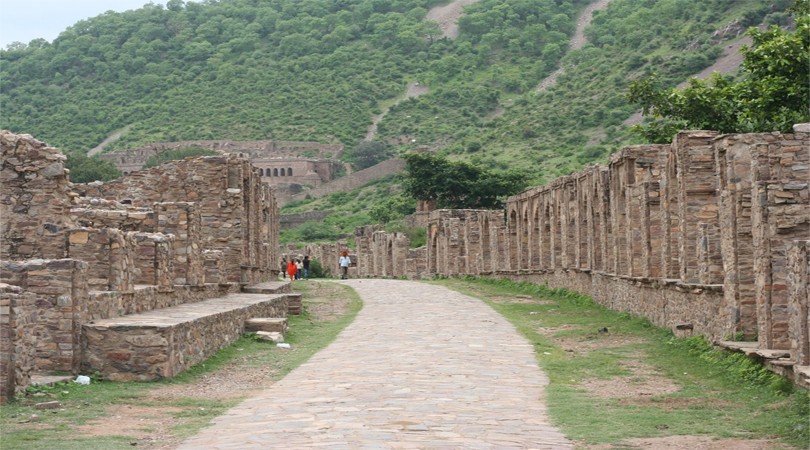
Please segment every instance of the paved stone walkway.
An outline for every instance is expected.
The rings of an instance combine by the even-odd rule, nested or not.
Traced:
[[[480,301],[441,287],[406,281],[362,279],[342,282],[355,288],[366,304],[355,320],[332,344],[257,397],[247,400],[214,420],[214,424],[182,444],[178,449],[292,449],[315,448],[340,449],[573,449],[574,445],[548,424],[542,397],[547,378],[537,367],[531,345],[503,318]]]

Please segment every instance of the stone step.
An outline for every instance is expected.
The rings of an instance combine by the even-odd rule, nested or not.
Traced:
[[[290,281],[275,281],[273,282],[265,282],[250,286],[246,286],[242,288],[242,292],[256,294],[272,294],[291,293],[292,291]]]
[[[245,327],[246,331],[253,331],[276,332],[286,334],[288,330],[288,325],[287,318],[254,318],[246,320]]]
[[[303,313],[302,294],[288,294],[288,315],[300,315]]]
[[[173,376],[206,359],[219,350],[230,345],[244,334],[245,321],[255,317],[287,317],[289,294],[252,294],[238,293],[218,298],[125,316],[91,322],[83,325],[82,349],[82,373],[99,372],[104,378],[114,381],[141,381]]]

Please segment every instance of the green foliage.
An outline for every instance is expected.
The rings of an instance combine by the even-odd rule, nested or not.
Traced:
[[[409,153],[402,156],[406,161],[406,167],[403,176],[403,189],[411,197],[422,200],[437,200],[440,207],[459,209],[477,209],[486,208],[493,209],[501,206],[505,197],[519,192],[525,188],[528,178],[526,174],[512,171],[497,173],[481,166],[465,162],[454,162],[429,153]]]
[[[199,156],[212,156],[218,154],[216,151],[194,147],[187,147],[174,150],[168,150],[160,153],[156,156],[150,156],[143,165],[143,169],[147,169],[161,164],[168,161],[178,160],[182,160],[188,157]]]
[[[313,259],[310,261],[310,265],[309,274],[310,278],[324,278],[331,277],[331,272],[329,268],[324,268],[322,262],[317,259]]]
[[[369,215],[375,223],[388,223],[392,221],[401,219],[405,216],[414,213],[416,209],[416,200],[406,195],[400,194],[385,198],[370,209]]]
[[[417,248],[426,245],[426,228],[422,227],[415,227],[408,225],[404,220],[397,220],[386,223],[385,231],[391,233],[395,233],[397,232],[406,234],[410,242],[409,248]]]
[[[392,157],[391,149],[383,142],[379,141],[363,141],[347,153],[346,159],[353,162],[356,169],[361,170],[375,165]]]
[[[733,132],[764,132],[773,131],[792,132],[792,124],[807,122],[810,118],[807,101],[810,96],[810,19],[806,11],[797,11],[796,23],[797,29],[792,32],[773,26],[764,32],[752,27],[747,33],[754,39],[752,45],[743,47],[742,51],[744,58],[743,69],[746,76],[742,81],[734,83],[716,73],[704,82],[691,78],[688,86],[682,89],[662,89],[658,77],[654,76],[630,84],[629,101],[643,105],[644,114],[657,118],[668,118],[683,122],[686,128],[715,130],[726,133]],[[662,126],[648,132],[643,125],[637,130],[648,136],[660,133]]]
[[[123,175],[112,162],[95,157],[87,157],[84,153],[74,152],[68,154],[65,167],[70,170],[69,178],[71,182],[78,183],[87,183],[95,181],[107,181],[115,179]]]

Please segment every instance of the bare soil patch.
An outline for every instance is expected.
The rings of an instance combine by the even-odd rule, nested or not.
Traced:
[[[106,416],[82,426],[75,427],[77,434],[86,437],[113,436],[129,436],[137,440],[138,445],[145,445],[151,449],[173,449],[180,443],[180,439],[171,439],[170,429],[179,422],[171,414],[183,411],[183,408],[171,407],[156,407],[132,405],[121,405],[108,408]]]
[[[479,0],[456,0],[449,4],[432,8],[425,17],[425,21],[433,21],[438,23],[440,28],[443,32],[445,37],[452,39],[457,38],[459,34],[457,22],[458,18],[462,13],[463,6],[474,3]]]

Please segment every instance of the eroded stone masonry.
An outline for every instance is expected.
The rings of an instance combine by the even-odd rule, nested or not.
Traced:
[[[509,198],[505,211],[469,210],[436,210],[428,215],[427,246],[412,250],[405,235],[385,233],[373,227],[358,227],[352,258],[358,265],[349,272],[354,276],[415,277],[485,275],[538,283],[579,292],[610,308],[647,317],[656,325],[675,329],[681,334],[701,334],[716,340],[738,335],[756,343],[740,343],[754,356],[769,358],[769,365],[806,385],[810,376],[810,342],[808,308],[808,248],[810,239],[810,124],[800,124],[789,134],[772,133],[719,135],[710,131],[679,132],[671,144],[630,146],[611,156],[608,166],[594,166]],[[309,245],[303,250],[335,271],[337,251],[346,244]]]
[[[272,190],[243,154],[190,158],[135,173],[107,183],[72,184],[64,167],[65,155],[30,136],[1,131],[0,148],[2,152],[0,214],[0,402],[26,386],[33,375],[53,371],[92,373],[96,370],[112,380],[139,380],[174,375],[234,341],[244,330],[243,320],[250,317],[285,317],[288,299],[285,295],[240,295],[241,287],[276,279],[278,271],[278,209]],[[196,307],[192,313],[166,309],[188,304]]]

